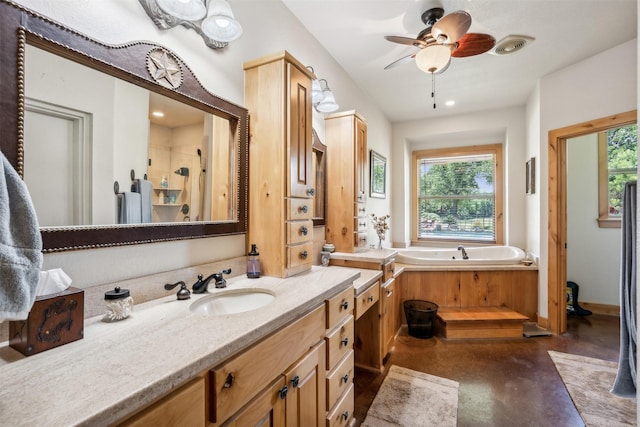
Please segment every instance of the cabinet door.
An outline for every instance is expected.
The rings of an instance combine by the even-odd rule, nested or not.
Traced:
[[[395,279],[390,279],[382,288],[380,298],[382,302],[382,316],[381,320],[382,324],[382,335],[383,357],[387,355],[392,348],[395,335],[397,331],[396,325],[397,311],[396,304]]]
[[[312,150],[311,97],[310,91],[311,81],[306,75],[292,64],[288,64],[289,76],[288,134],[289,166],[289,187],[287,195],[291,197],[311,197],[310,191],[312,187],[312,177],[311,172],[312,168],[311,159]]]
[[[272,384],[266,388],[245,406],[234,415],[225,425],[231,427],[253,427],[257,426],[266,427],[280,427],[285,425],[285,401],[283,397],[283,389],[285,385],[284,377],[281,376]]]
[[[356,117],[356,129],[355,158],[356,162],[355,167],[355,171],[356,175],[355,180],[356,202],[364,201],[366,197],[365,190],[365,181],[367,161],[367,126],[365,122]]]
[[[285,374],[288,391],[286,399],[286,427],[304,427],[319,426],[323,424],[326,395],[325,369],[325,345],[322,341],[306,355],[289,369]]]

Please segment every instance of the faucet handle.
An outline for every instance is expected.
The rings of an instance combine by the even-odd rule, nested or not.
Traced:
[[[223,270],[218,273],[214,273],[213,276],[215,280],[215,288],[224,288],[228,285],[226,285],[226,281],[223,277],[223,274],[227,274],[227,275],[231,273],[231,269],[226,269],[224,270]]]
[[[174,289],[177,285],[181,286],[180,290],[177,293],[177,299],[180,300],[185,300],[190,298],[190,291],[188,290],[186,285],[184,281],[179,281],[173,284],[165,284],[164,286],[165,290],[170,290]]]

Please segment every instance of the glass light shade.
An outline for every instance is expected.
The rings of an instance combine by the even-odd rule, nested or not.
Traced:
[[[314,79],[312,83],[312,93],[311,91],[313,105],[315,105],[321,102],[325,97],[325,95],[321,85],[320,80],[316,79]]]
[[[156,0],[158,6],[166,13],[182,20],[194,21],[204,18],[207,12],[206,7],[202,0]]]
[[[445,70],[449,65],[451,58],[451,49],[447,46],[435,44],[424,48],[416,54],[415,60],[418,68],[425,72],[436,74]]]
[[[235,19],[229,3],[225,0],[213,0],[209,7],[207,18],[202,21],[201,27],[204,34],[213,39],[222,42],[230,42],[240,37],[242,33],[242,27]]]
[[[318,112],[325,113],[330,113],[338,110],[339,106],[336,102],[333,94],[328,87],[323,90],[324,95],[324,99],[315,107]]]

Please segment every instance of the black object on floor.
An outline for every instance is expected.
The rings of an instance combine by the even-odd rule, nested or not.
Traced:
[[[575,314],[580,316],[584,316],[591,315],[592,311],[583,308],[579,306],[578,299],[579,285],[576,283],[568,280],[567,285],[567,303],[566,307],[567,311],[567,314]]]
[[[409,335],[418,338],[432,338],[435,332],[438,305],[432,302],[419,300],[408,300],[404,302],[404,308],[408,327]]]

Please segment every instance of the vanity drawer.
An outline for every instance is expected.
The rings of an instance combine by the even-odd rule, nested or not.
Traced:
[[[312,240],[313,224],[312,220],[307,220],[303,221],[287,221],[287,244],[293,244],[305,242]]]
[[[366,204],[364,203],[356,203],[355,206],[355,217],[360,219],[362,220],[366,220]]]
[[[326,331],[324,328],[325,312],[322,306],[256,344],[237,356],[210,370],[209,411],[209,418],[212,423],[220,423],[229,418],[260,391],[269,384],[324,337]]]
[[[354,405],[354,385],[350,383],[349,388],[331,412],[327,415],[326,426],[329,427],[345,427],[350,425],[353,417]]]
[[[385,283],[391,278],[394,276],[395,266],[395,262],[393,258],[392,260],[388,262],[382,266],[383,272],[383,282]]]
[[[332,329],[344,319],[352,313],[354,300],[354,292],[353,287],[348,287],[346,290],[326,301],[326,310],[327,314],[326,319],[326,329],[328,330]]]
[[[313,215],[313,199],[309,198],[288,198],[287,201],[288,205],[287,216],[287,220],[303,220],[312,219]]]
[[[359,318],[380,299],[380,290],[379,279],[375,284],[371,286],[357,297],[356,298],[354,313],[356,320]]]
[[[365,232],[363,233],[354,233],[354,246],[357,248],[362,248],[366,247],[367,243],[367,233]]]
[[[338,399],[353,381],[354,369],[354,351],[350,350],[345,357],[332,371],[328,373],[326,380],[327,398],[327,410],[330,410],[334,405]]]
[[[313,242],[310,242],[302,244],[287,246],[287,268],[294,268],[305,264],[311,265],[312,261]]]
[[[354,231],[355,229],[357,233],[362,233],[366,234],[367,232],[367,222],[366,218],[354,218]]]
[[[327,370],[330,370],[348,351],[353,349],[354,331],[354,318],[350,315],[340,324],[333,330],[328,333],[326,337],[327,349]]]

